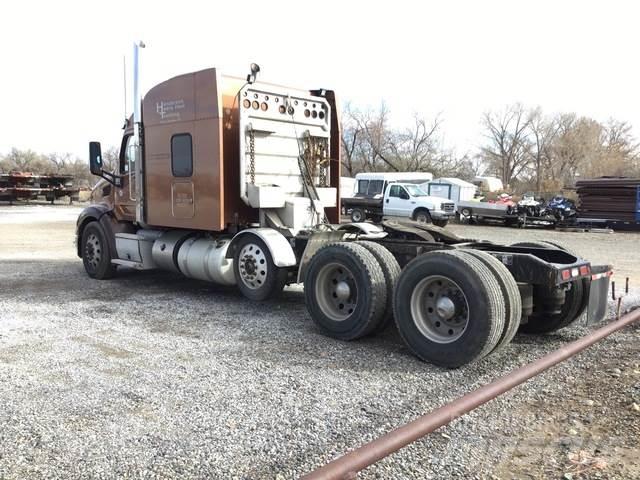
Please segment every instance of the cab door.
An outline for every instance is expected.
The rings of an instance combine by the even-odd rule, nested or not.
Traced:
[[[133,131],[126,131],[122,141],[119,156],[119,173],[121,177],[121,187],[115,187],[114,206],[114,211],[116,218],[120,221],[136,221],[136,215],[135,210],[136,206],[135,185],[135,148],[133,145]]]
[[[400,185],[392,185],[389,186],[389,193],[387,197],[384,201],[383,213],[386,215],[401,216],[410,216],[413,210],[408,192]]]

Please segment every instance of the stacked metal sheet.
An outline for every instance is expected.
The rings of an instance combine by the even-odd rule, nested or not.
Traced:
[[[595,218],[626,222],[640,222],[640,178],[603,177],[601,178],[577,181],[576,187],[579,198],[579,208],[581,217]]]

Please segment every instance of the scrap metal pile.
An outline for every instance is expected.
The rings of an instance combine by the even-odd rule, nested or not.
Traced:
[[[576,186],[580,202],[580,216],[616,222],[623,222],[635,225],[640,225],[640,179],[626,178],[605,177],[601,178],[577,181]]]
[[[79,191],[73,184],[74,177],[72,175],[58,174],[38,175],[28,172],[20,172],[14,171],[7,174],[0,174],[0,200],[8,201],[23,200],[30,200],[35,199],[39,196],[45,196],[46,200],[52,203],[60,197],[69,196],[71,200],[77,199]]]

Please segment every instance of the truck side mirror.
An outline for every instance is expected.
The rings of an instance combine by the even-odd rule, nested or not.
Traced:
[[[101,146],[100,142],[90,142],[89,148],[90,146],[89,162],[90,170],[93,175],[102,176],[102,168],[103,164],[101,150]]]
[[[104,179],[111,184],[117,187],[122,187],[122,181],[121,177],[112,173],[103,171],[103,161],[101,151],[101,146],[100,142],[90,142],[89,163],[91,173]]]

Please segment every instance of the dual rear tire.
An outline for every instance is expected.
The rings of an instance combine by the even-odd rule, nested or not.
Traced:
[[[354,340],[384,329],[394,317],[400,335],[412,353],[425,361],[448,368],[456,368],[479,359],[507,345],[518,330],[522,308],[520,295],[516,282],[503,264],[487,253],[473,250],[453,250],[428,253],[415,258],[402,271],[392,254],[381,245],[371,242],[337,242],[322,247],[311,260],[305,276],[305,300],[313,321],[326,335],[343,340]]]
[[[502,279],[502,270],[486,253],[463,250],[449,250],[424,254],[411,261],[404,269],[396,287],[394,298],[394,317],[401,337],[412,352],[421,359],[443,367],[456,368],[480,359],[506,344],[512,339],[519,322],[521,309],[520,298],[515,281],[509,272]]]
[[[327,244],[318,250],[309,263],[305,276],[305,301],[310,314],[315,324],[328,336],[343,340],[354,340],[373,333],[385,319],[387,304],[387,286],[383,272],[377,259],[366,246],[353,242],[338,242]]]

